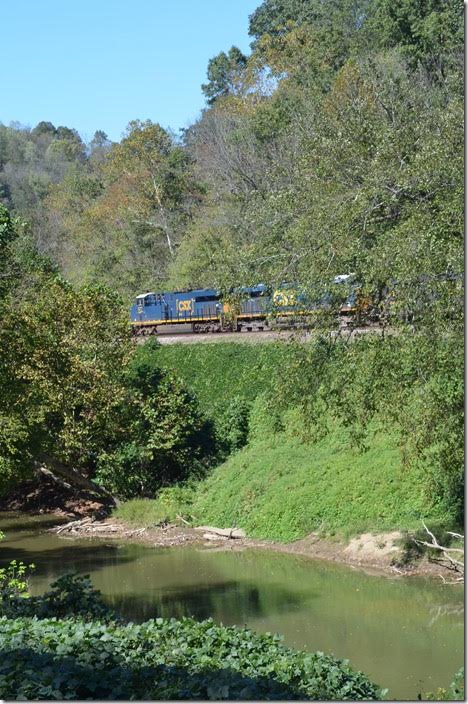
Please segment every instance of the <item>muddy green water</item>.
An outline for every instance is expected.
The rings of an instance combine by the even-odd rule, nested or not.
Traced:
[[[372,680],[389,689],[390,699],[415,699],[417,695],[450,683],[453,675],[463,663],[463,589],[420,578],[390,578],[367,575],[360,571],[306,558],[257,550],[238,552],[217,551],[212,548],[149,548],[137,545],[101,541],[65,539],[43,531],[52,522],[46,517],[28,518],[3,514],[0,518],[0,528],[6,536],[0,545],[0,563],[16,558],[37,565],[31,588],[32,593],[41,593],[54,578],[68,571],[90,574],[95,587],[101,590],[108,602],[134,621],[159,616],[168,617],[193,616],[198,619],[210,617],[225,624],[247,625],[255,630],[283,633],[287,645],[311,651],[321,650],[349,660],[354,668],[364,671]]]

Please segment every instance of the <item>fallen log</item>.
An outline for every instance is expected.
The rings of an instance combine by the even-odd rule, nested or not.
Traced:
[[[75,520],[60,526],[56,528],[51,529],[52,532],[59,534],[65,531],[70,531],[88,524],[92,523],[93,519],[90,517],[86,517],[86,518]]]
[[[224,541],[230,539],[226,536],[222,536],[217,534],[211,533],[203,533],[203,538],[210,541],[220,541],[220,540]]]
[[[48,456],[42,456],[40,462],[36,462],[36,471],[41,474],[69,489],[80,489],[85,490],[107,502],[115,506],[119,506],[119,500],[103,487],[94,483],[92,480],[80,472],[69,467],[55,458]]]
[[[210,526],[200,526],[195,528],[195,530],[200,531],[205,531],[206,533],[215,534],[215,535],[231,539],[239,539],[247,537],[245,533],[242,529],[234,528],[226,529],[222,528],[218,528]]]

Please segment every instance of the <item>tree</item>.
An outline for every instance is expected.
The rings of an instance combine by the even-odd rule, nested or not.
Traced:
[[[322,12],[320,8],[320,3],[312,0],[264,0],[249,18],[249,35],[257,40],[264,34],[277,35],[286,31],[290,22],[297,24],[314,21]]]
[[[374,45],[386,48],[398,48],[415,68],[419,62],[435,74],[445,73],[455,60],[461,69],[462,63],[462,50],[464,38],[464,6],[462,0],[430,0],[426,2],[414,2],[414,0],[375,0],[369,7],[369,14],[364,33]]]
[[[99,288],[75,290],[54,274],[34,268],[24,272],[18,285],[11,291],[8,302],[2,307],[0,332],[2,372],[0,376],[2,429],[0,443],[2,485],[20,478],[42,463],[54,473],[68,471],[68,476],[90,475],[98,451],[109,428],[113,408],[122,396],[123,390],[117,379],[128,356],[130,341],[127,318],[114,295]]]
[[[95,163],[104,163],[106,156],[111,149],[112,143],[105,132],[101,130],[97,130],[94,134],[93,138],[89,144],[89,158]]]
[[[9,212],[0,202],[0,297],[4,296],[6,291],[11,284],[12,273],[9,269],[8,264],[10,246],[16,237],[17,233]]]
[[[16,236],[14,225],[9,212],[6,207],[0,204],[0,256],[3,257],[7,246]]]
[[[212,457],[215,449],[214,430],[210,423],[203,418],[198,409],[196,401],[176,376],[157,367],[147,350],[129,365],[124,381],[128,394],[119,410],[120,427],[110,449],[100,454],[97,467],[97,480],[120,498],[131,498],[137,496],[154,497],[158,489],[184,479],[193,474],[201,475]]]
[[[57,129],[55,127],[51,122],[47,121],[40,121],[32,131],[32,135],[36,137],[40,137],[42,135],[47,135],[55,137],[57,133]]]
[[[137,120],[129,123],[126,135],[120,144],[114,145],[107,159],[107,172],[110,178],[121,187],[128,197],[128,203],[125,208],[131,221],[136,225],[149,227],[154,234],[164,237],[170,259],[174,256],[184,221],[189,216],[191,201],[196,195],[196,185],[191,177],[189,156],[185,151],[172,143],[171,136],[159,125],[149,121],[142,122]]]
[[[208,83],[202,85],[202,90],[206,98],[209,105],[213,105],[218,99],[235,93],[240,79],[247,63],[247,58],[237,47],[232,46],[227,53],[221,52],[209,61],[207,71]]]
[[[2,210],[1,233],[6,244],[16,244],[6,250],[4,271],[9,274],[8,285],[0,302],[0,488],[1,492],[39,468],[76,486],[91,488],[97,471],[102,486],[123,496],[146,495],[157,486],[170,483],[198,468],[205,455],[209,455],[210,430],[199,413],[195,401],[177,378],[143,362],[130,365],[136,351],[132,341],[127,309],[115,293],[100,285],[72,287],[22,239],[15,240],[13,226],[7,212]]]

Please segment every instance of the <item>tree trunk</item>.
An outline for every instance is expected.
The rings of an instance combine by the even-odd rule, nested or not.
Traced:
[[[95,484],[88,478],[76,470],[67,466],[58,460],[51,457],[47,456],[42,458],[41,462],[36,464],[36,469],[43,474],[51,478],[67,488],[76,488],[86,490],[97,495],[116,506],[120,502],[105,489]]]

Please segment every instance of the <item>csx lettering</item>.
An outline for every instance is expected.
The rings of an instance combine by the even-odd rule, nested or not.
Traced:
[[[180,300],[182,301],[178,301],[178,308],[179,312],[191,312],[192,310],[192,301],[190,300]]]
[[[295,304],[295,295],[293,292],[275,291],[273,297],[274,304],[278,306],[290,306]]]

